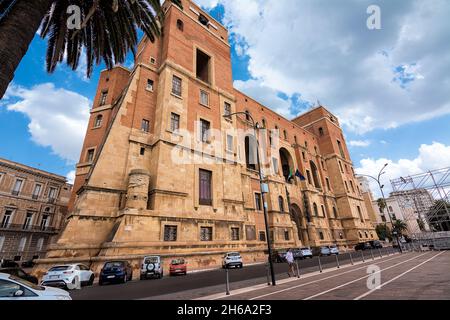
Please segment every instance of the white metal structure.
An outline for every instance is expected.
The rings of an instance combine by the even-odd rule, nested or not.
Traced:
[[[0,273],[0,301],[5,300],[72,300],[68,292],[61,289],[49,287],[39,286],[14,276],[4,273]]]

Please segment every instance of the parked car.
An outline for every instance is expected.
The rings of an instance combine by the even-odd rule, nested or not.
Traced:
[[[302,259],[310,258],[311,260],[313,257],[313,253],[311,249],[312,248],[306,247],[302,248],[300,248],[301,258]]]
[[[38,283],[38,279],[34,276],[31,275],[27,273],[22,269],[17,267],[11,267],[9,268],[0,268],[0,273],[3,273],[12,275],[25,280],[32,283],[37,285]]]
[[[356,250],[354,251],[363,251],[372,249],[372,247],[370,243],[368,242],[362,242],[364,243],[360,243],[356,245],[355,245],[354,249]]]
[[[79,281],[81,286],[92,285],[95,277],[93,272],[86,266],[82,264],[71,264],[69,265],[61,265],[55,266],[49,269],[47,273],[45,273],[42,280],[41,285],[46,286],[65,288],[70,290],[76,286]]]
[[[376,249],[380,249],[384,247],[383,246],[381,242],[382,241],[376,240],[372,241],[369,241],[370,244],[372,248]]]
[[[8,274],[4,273],[0,273],[0,301],[3,300],[72,300],[68,292],[67,291],[56,288],[41,286],[34,284],[13,275]]]
[[[132,280],[132,268],[131,264],[127,261],[110,261],[106,262],[101,270],[99,277],[99,286],[103,285],[107,283],[119,283],[117,282],[125,283]]]
[[[187,264],[185,260],[183,259],[173,259],[169,267],[169,271],[171,276],[173,275],[177,275],[181,274],[182,275],[186,275],[187,273]]]
[[[293,258],[296,260],[298,260],[302,259],[302,254],[300,249],[292,249]]]
[[[329,256],[331,255],[331,251],[329,247],[327,246],[324,246],[320,247],[319,251],[319,255],[322,256]]]
[[[277,263],[281,263],[286,261],[286,258],[287,250],[281,249],[283,250],[274,250],[272,253],[272,261]]]
[[[0,268],[14,268],[19,267],[19,264],[17,262],[10,260],[6,259],[2,259],[0,262]]]
[[[35,264],[34,259],[33,259],[26,261],[22,262],[21,266],[23,267],[21,268],[33,268]]]
[[[142,262],[141,267],[140,279],[142,280],[150,278],[155,278],[155,277],[159,279],[163,278],[163,268],[162,264],[161,257],[157,256],[147,256],[145,257],[144,257]]]
[[[239,268],[243,268],[243,261],[241,256],[240,253],[236,252],[231,252],[224,255],[222,264],[222,268],[227,269],[231,267]]]
[[[335,245],[331,245],[330,247],[329,245],[330,254],[333,255],[339,255],[340,252],[339,251],[338,247]]]

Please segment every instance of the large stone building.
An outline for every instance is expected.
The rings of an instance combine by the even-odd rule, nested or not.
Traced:
[[[0,158],[0,259],[9,259],[17,261],[22,261],[34,258],[44,257],[48,244],[56,240],[57,235],[64,224],[67,213],[67,207],[71,192],[72,186],[66,183],[65,177],[57,175]]]
[[[153,43],[145,37],[139,45],[134,68],[130,70],[120,67],[102,72],[77,170],[68,223],[60,238],[41,262],[39,270],[55,263],[74,261],[90,261],[97,271],[108,258],[128,258],[138,269],[141,256],[148,254],[159,254],[166,258],[182,256],[188,258],[191,269],[219,266],[224,252],[239,250],[247,263],[265,260],[266,237],[270,236],[276,248],[337,244],[342,247],[377,238],[356,182],[350,157],[338,119],[321,105],[293,120],[286,119],[234,88],[231,69],[230,46],[226,29],[191,1],[183,0],[183,10],[167,1],[164,5],[165,14],[164,35]],[[268,236],[265,231],[262,197],[259,184],[255,132],[261,149],[261,166],[268,188],[266,197],[270,229]],[[251,128],[252,118],[258,123],[258,130]],[[236,112],[244,114],[223,117]]]

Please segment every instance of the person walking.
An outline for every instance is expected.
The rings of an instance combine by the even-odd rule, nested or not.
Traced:
[[[293,254],[292,249],[289,249],[286,254],[286,261],[288,264],[288,268],[289,268],[287,273],[290,278],[291,276],[291,272],[293,276],[295,276],[294,265],[294,258]]]

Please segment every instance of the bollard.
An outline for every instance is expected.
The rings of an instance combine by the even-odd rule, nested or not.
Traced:
[[[271,285],[270,276],[269,263],[267,263],[266,265],[266,269],[267,283],[269,287]]]
[[[381,249],[379,247],[378,250],[380,258],[384,257],[382,255]]]
[[[340,268],[339,259],[338,258],[338,254],[335,255],[336,259],[336,263],[338,270]]]
[[[295,260],[296,264],[297,272],[297,277],[300,278],[300,273],[299,269],[298,260]]]
[[[374,250],[370,249],[372,260],[375,260],[374,256],[373,251]]]
[[[362,250],[361,252],[362,260],[363,264],[365,261],[364,254]]]
[[[323,271],[321,263],[320,256],[318,256],[318,261],[320,273],[324,272]]]
[[[226,267],[225,271],[226,269],[226,295],[230,295],[229,280],[229,269]]]
[[[351,252],[349,252],[350,259],[351,263],[351,265],[354,265],[354,263]]]

